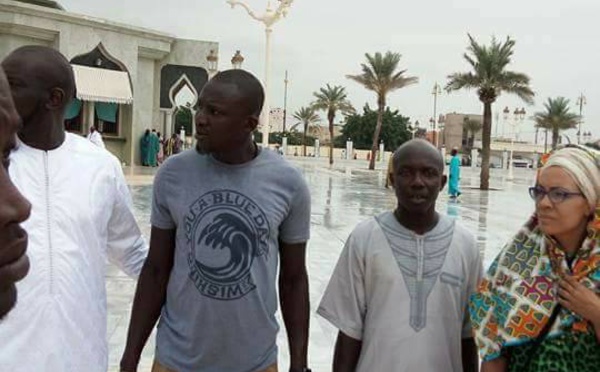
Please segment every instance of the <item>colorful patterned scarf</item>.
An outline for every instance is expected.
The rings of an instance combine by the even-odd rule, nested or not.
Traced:
[[[490,267],[477,292],[471,299],[469,308],[476,341],[483,361],[491,360],[500,356],[504,348],[528,343],[536,338],[548,320],[554,308],[558,304],[556,291],[560,278],[566,274],[571,274],[587,287],[599,293],[600,289],[600,205],[598,203],[594,217],[588,225],[588,234],[582,246],[578,251],[570,269],[564,252],[555,240],[544,235],[539,227],[537,218],[533,216],[503,250]],[[591,323],[563,308],[549,334],[550,338],[568,331],[594,333]],[[581,148],[599,160],[600,154],[589,149]]]

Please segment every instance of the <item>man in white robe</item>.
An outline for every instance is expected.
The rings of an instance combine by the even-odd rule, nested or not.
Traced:
[[[33,205],[30,219],[22,225],[29,234],[30,273],[17,287],[20,296],[17,306],[0,325],[0,339],[4,340],[0,354],[0,371],[31,372],[106,372],[108,367],[107,308],[105,281],[107,261],[111,261],[133,278],[139,274],[147,253],[147,247],[133,214],[131,198],[118,159],[80,136],[65,133],[63,123],[64,109],[74,95],[75,85],[72,68],[67,60],[58,51],[45,47],[31,46],[18,49],[1,62],[10,83],[14,103],[24,124],[18,135],[17,147],[11,154],[10,175],[16,185]]]

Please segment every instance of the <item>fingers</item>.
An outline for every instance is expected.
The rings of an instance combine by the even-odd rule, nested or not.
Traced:
[[[563,289],[564,288],[559,288],[558,292],[559,300],[565,300],[569,302],[571,302],[573,299],[573,294],[567,290]]]
[[[575,310],[571,302],[569,302],[569,301],[559,297],[558,300],[559,304],[564,308],[568,309],[570,311],[575,312]]]
[[[576,287],[580,285],[580,284],[576,278],[572,276],[568,275],[564,277],[563,276],[563,280],[570,285],[574,287]]]

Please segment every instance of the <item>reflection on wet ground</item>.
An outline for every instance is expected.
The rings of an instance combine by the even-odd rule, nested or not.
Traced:
[[[321,318],[317,317],[314,311],[322,295],[345,240],[356,224],[369,217],[394,208],[395,200],[393,192],[384,188],[385,180],[383,170],[366,171],[366,163],[355,161],[339,162],[331,168],[323,159],[291,159],[303,172],[309,185],[312,197],[311,238],[309,245],[308,267],[310,278],[310,295],[313,311],[311,319],[310,352],[310,364],[314,371],[329,371],[336,330]],[[534,181],[534,172],[526,169],[515,169],[515,179],[511,182],[506,181],[506,171],[492,170],[491,186],[497,190],[485,192],[475,189],[479,183],[479,170],[463,169],[461,184],[463,193],[457,202],[448,199],[445,189],[440,195],[438,202],[438,211],[456,218],[475,234],[480,248],[488,265],[504,244],[527,219],[533,208],[533,202],[528,198],[527,189]],[[117,271],[114,267],[110,267],[107,282],[109,306],[110,371],[118,371],[118,362],[124,346],[130,309],[136,283]],[[147,170],[140,173],[130,170],[125,172],[130,182],[136,216],[145,235],[149,236],[149,229],[151,197],[151,172]],[[285,332],[283,328],[278,337],[280,348],[280,368],[287,368],[289,360]],[[150,342],[145,351],[140,366],[140,371],[149,371],[153,355],[154,342]]]

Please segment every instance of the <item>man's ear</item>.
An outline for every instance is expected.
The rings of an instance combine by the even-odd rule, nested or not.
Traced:
[[[246,129],[251,133],[255,131],[259,123],[259,117],[255,115],[251,115],[250,117],[249,115],[246,121]]]
[[[63,89],[59,88],[53,88],[50,92],[49,98],[47,103],[46,108],[50,110],[58,110],[64,108],[66,105],[66,95]]]
[[[446,175],[442,175],[441,181],[440,190],[443,190],[447,183],[447,177]]]

